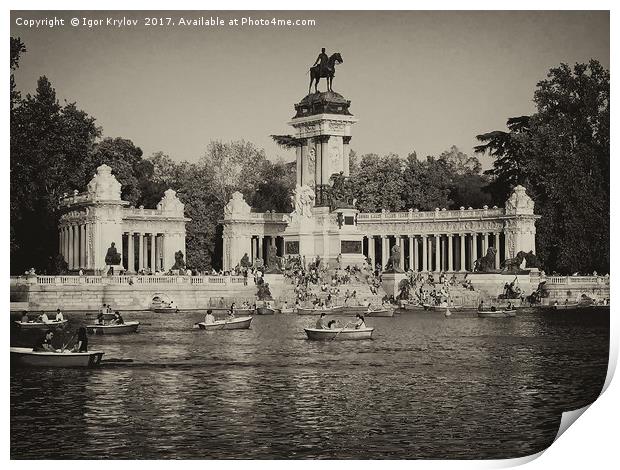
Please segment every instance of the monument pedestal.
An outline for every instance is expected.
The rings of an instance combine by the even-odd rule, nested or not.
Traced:
[[[407,275],[403,272],[404,273],[394,272],[388,272],[382,274],[382,287],[388,296],[394,296],[395,299],[400,293],[399,285],[402,280],[407,278]]]

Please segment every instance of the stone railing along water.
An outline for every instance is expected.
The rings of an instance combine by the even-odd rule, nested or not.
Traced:
[[[243,284],[245,279],[241,276],[152,276],[136,275],[92,276],[87,275],[79,276],[66,275],[60,276],[36,275],[38,276],[11,276],[11,285],[26,284],[51,285],[143,285],[188,284],[196,285],[199,284],[216,284],[220,285],[237,284]]]

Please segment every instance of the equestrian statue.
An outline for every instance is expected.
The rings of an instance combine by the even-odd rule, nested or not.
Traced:
[[[325,78],[327,82],[327,91],[333,91],[332,86],[333,79],[335,75],[335,68],[336,64],[342,64],[343,60],[340,53],[335,53],[328,57],[325,52],[325,48],[322,48],[313,66],[309,69],[311,78],[308,93],[310,94],[313,81],[315,84],[315,93],[318,93],[318,83],[321,78]]]

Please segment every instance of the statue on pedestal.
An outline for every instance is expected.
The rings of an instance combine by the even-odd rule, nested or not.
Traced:
[[[400,266],[400,260],[401,254],[399,245],[394,245],[391,250],[391,254],[387,262],[384,272],[389,273],[402,273],[403,271]]]
[[[493,247],[489,247],[486,255],[478,259],[474,263],[475,267],[474,272],[499,272],[495,268],[495,263],[496,249]]]
[[[279,258],[277,255],[276,247],[272,245],[268,245],[267,263],[267,267],[266,274],[281,274],[282,272],[280,268],[279,262]]]
[[[310,69],[310,75],[311,79],[309,85],[308,93],[310,94],[311,92],[312,83],[315,82],[315,93],[318,93],[318,85],[320,78],[325,78],[327,82],[327,91],[329,92],[333,91],[332,86],[333,79],[335,75],[335,65],[344,63],[340,53],[334,53],[329,58],[325,52],[325,48],[322,48],[321,52],[317,58],[314,65]]]
[[[105,261],[106,265],[110,266],[119,265],[121,264],[121,256],[118,252],[115,246],[115,242],[112,242],[110,247],[108,249],[105,257]]]
[[[184,260],[184,256],[182,252],[183,251],[178,250],[180,251],[175,252],[175,263],[171,269],[176,270],[184,270],[186,265]]]

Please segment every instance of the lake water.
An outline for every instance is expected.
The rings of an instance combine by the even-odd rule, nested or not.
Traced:
[[[391,318],[368,319],[367,324],[376,328],[372,341],[307,342],[303,327],[312,325],[316,318],[296,315],[256,316],[250,330],[208,331],[190,329],[203,316],[199,313],[157,314],[149,312],[125,313],[125,320],[139,319],[143,324],[136,335],[90,337],[90,349],[104,350],[106,358],[132,358],[132,363],[109,364],[93,370],[11,369],[11,455],[12,459],[63,458],[235,459],[298,458],[374,459],[391,458],[508,458],[532,454],[549,446],[557,433],[561,411],[579,408],[595,400],[602,388],[607,370],[609,339],[609,312],[586,310],[561,312],[520,312],[515,319],[481,319],[463,313],[447,318],[437,313],[404,313]],[[71,330],[95,316],[71,314]],[[33,339],[12,330],[12,345],[21,345]]]

